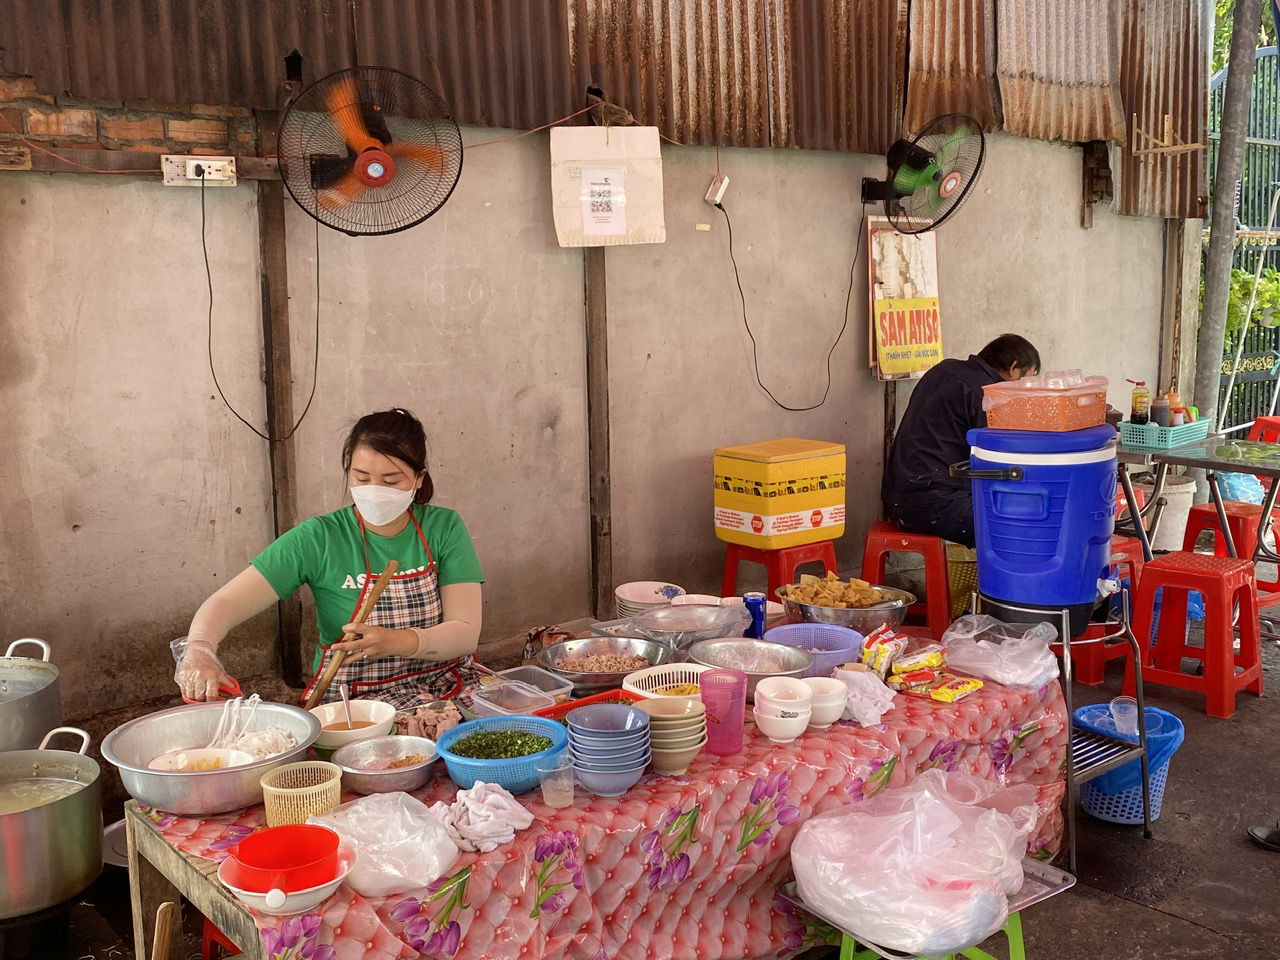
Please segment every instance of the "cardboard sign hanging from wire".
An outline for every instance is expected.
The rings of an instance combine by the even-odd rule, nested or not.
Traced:
[[[666,237],[663,205],[661,153],[657,127],[619,126],[615,127],[556,127],[551,130],[551,183],[554,222],[559,243],[563,248],[664,242]]]
[[[937,260],[936,233],[930,232],[910,235],[897,232],[885,217],[868,217],[867,229],[869,284],[869,361],[880,380],[917,378],[943,359],[941,317]]]

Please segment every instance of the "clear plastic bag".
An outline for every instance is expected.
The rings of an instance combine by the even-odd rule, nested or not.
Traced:
[[[424,804],[402,791],[366,796],[341,806],[328,816],[310,818],[308,822],[325,826],[337,832],[356,854],[355,864],[345,880],[357,893],[367,897],[383,897],[425,888],[447,872],[457,860],[459,851],[446,829]]]
[[[1026,624],[1008,624],[985,615],[968,615],[955,620],[944,634],[942,640],[948,666],[959,672],[1007,686],[1038,689],[1059,676],[1058,660],[1049,646],[1057,640],[1057,631],[1048,623]]]
[[[878,945],[914,955],[936,956],[956,953],[986,939],[1005,925],[1009,897],[1020,889],[1023,879],[1021,862],[1037,819],[1036,788],[1031,785],[1003,786],[968,774],[927,770],[905,787],[887,790],[871,800],[809,819],[801,828],[792,848],[792,864],[802,898],[846,929]]]

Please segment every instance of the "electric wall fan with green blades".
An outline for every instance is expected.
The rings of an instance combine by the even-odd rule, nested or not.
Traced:
[[[961,206],[977,180],[985,159],[985,143],[979,122],[965,114],[950,114],[932,120],[910,140],[897,140],[886,154],[889,173],[885,180],[862,179],[862,203],[883,202],[885,214],[896,230],[906,234],[922,233],[939,227]]]
[[[461,134],[443,100],[420,80],[397,70],[380,67],[360,67],[331,73],[303,91],[286,109],[279,128],[277,153],[282,180],[295,201],[320,223],[353,236],[392,234],[422,222],[441,208],[458,182],[463,158]]]

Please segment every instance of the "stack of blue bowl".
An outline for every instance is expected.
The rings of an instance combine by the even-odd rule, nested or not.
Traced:
[[[566,716],[571,756],[578,781],[599,797],[620,797],[640,779],[651,759],[649,717],[645,712],[624,704],[595,704],[577,708]]]

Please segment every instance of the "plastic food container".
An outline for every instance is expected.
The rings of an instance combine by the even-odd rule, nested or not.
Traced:
[[[988,427],[996,429],[1060,432],[1080,430],[1106,423],[1107,378],[1097,376],[1085,377],[1080,370],[1054,372],[1013,381],[1004,381],[983,386],[983,408],[987,415]]]
[[[479,716],[505,716],[530,714],[555,705],[555,698],[521,682],[510,682],[497,684],[479,688],[474,691],[472,698],[472,709]]]
[[[543,669],[528,665],[498,671],[498,676],[508,680],[526,684],[549,696],[557,702],[563,702],[569,698],[572,688],[572,683]]]

